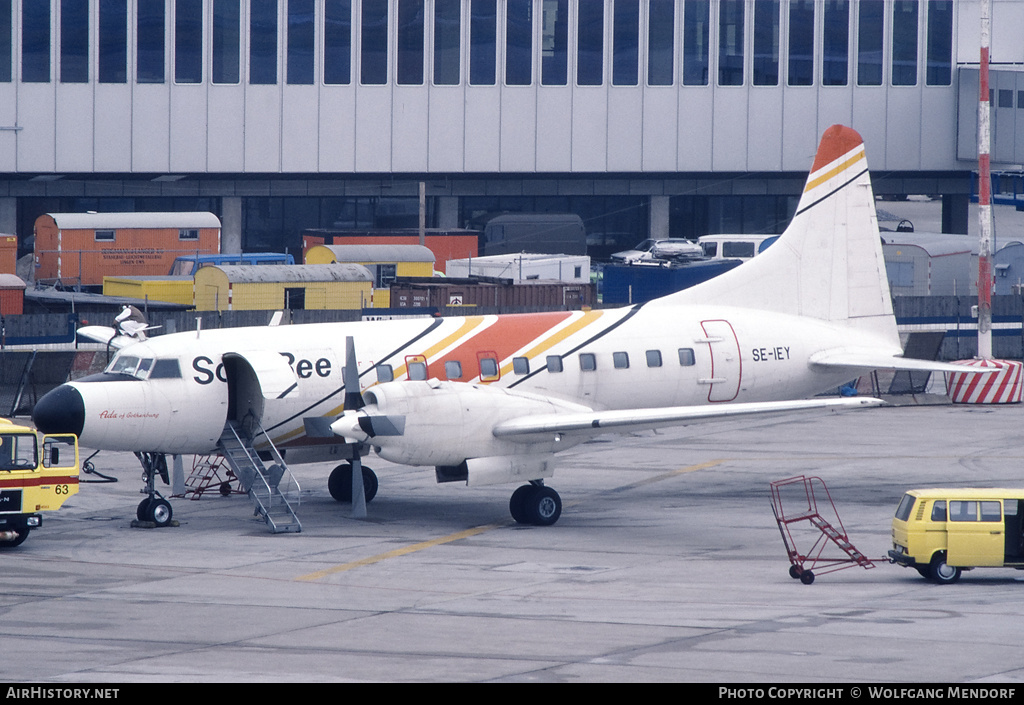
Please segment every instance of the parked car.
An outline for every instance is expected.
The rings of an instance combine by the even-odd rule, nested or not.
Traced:
[[[628,263],[638,261],[656,259],[666,259],[682,257],[698,258],[703,255],[701,247],[696,243],[684,238],[669,238],[665,239],[645,239],[632,249],[613,253],[610,258],[615,261]]]

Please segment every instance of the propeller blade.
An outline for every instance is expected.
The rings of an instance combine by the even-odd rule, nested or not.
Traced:
[[[367,515],[367,511],[362,468],[358,444],[353,444],[353,453],[351,465],[352,469],[351,488],[351,495],[352,499],[351,514],[352,518],[365,518]]]
[[[365,404],[360,389],[358,369],[354,345],[354,339],[350,336],[346,336],[346,356],[344,372],[344,382],[346,391],[344,401],[344,407],[346,411],[361,409]]]
[[[346,355],[344,373],[345,394],[343,415],[330,427],[338,433],[334,426],[344,427],[341,435],[350,443],[352,451],[351,495],[352,499],[351,516],[355,518],[366,518],[367,512],[360,454],[360,443],[368,439],[371,434],[362,429],[362,421],[366,414],[357,414],[357,410],[366,406],[361,393],[353,336],[346,336]],[[356,429],[367,435],[360,439],[356,433]]]

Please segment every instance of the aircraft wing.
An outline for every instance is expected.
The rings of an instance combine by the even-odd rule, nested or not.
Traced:
[[[880,405],[884,403],[881,399],[866,397],[823,397],[800,400],[657,408],[548,414],[524,416],[502,422],[494,427],[493,434],[498,437],[510,437],[554,433],[570,434],[581,433],[591,435],[604,432],[649,429],[742,415],[767,414],[821,408],[861,408]]]
[[[884,369],[904,371],[953,372],[987,373],[997,371],[996,368],[979,368],[935,361],[907,358],[882,354],[868,350],[836,350],[821,352],[811,356],[810,365],[831,368],[835,367],[867,370]]]

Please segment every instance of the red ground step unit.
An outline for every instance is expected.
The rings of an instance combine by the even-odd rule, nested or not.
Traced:
[[[869,569],[874,567],[875,561],[864,556],[850,541],[829,492],[822,479],[818,477],[796,476],[771,483],[772,507],[791,563],[789,575],[807,585],[814,581],[815,573],[824,574],[856,566]],[[812,527],[799,533],[801,540],[812,542],[810,548],[803,554],[797,547],[797,523],[806,522]],[[834,544],[846,557],[825,556],[825,550]],[[826,516],[819,510],[819,497]]]

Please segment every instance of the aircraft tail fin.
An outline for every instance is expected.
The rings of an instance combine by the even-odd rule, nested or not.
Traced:
[[[776,243],[743,265],[699,285],[658,300],[671,304],[698,303],[737,306],[816,318],[880,334],[888,340],[898,340],[863,141],[854,129],[836,124],[825,131],[793,219]]]

